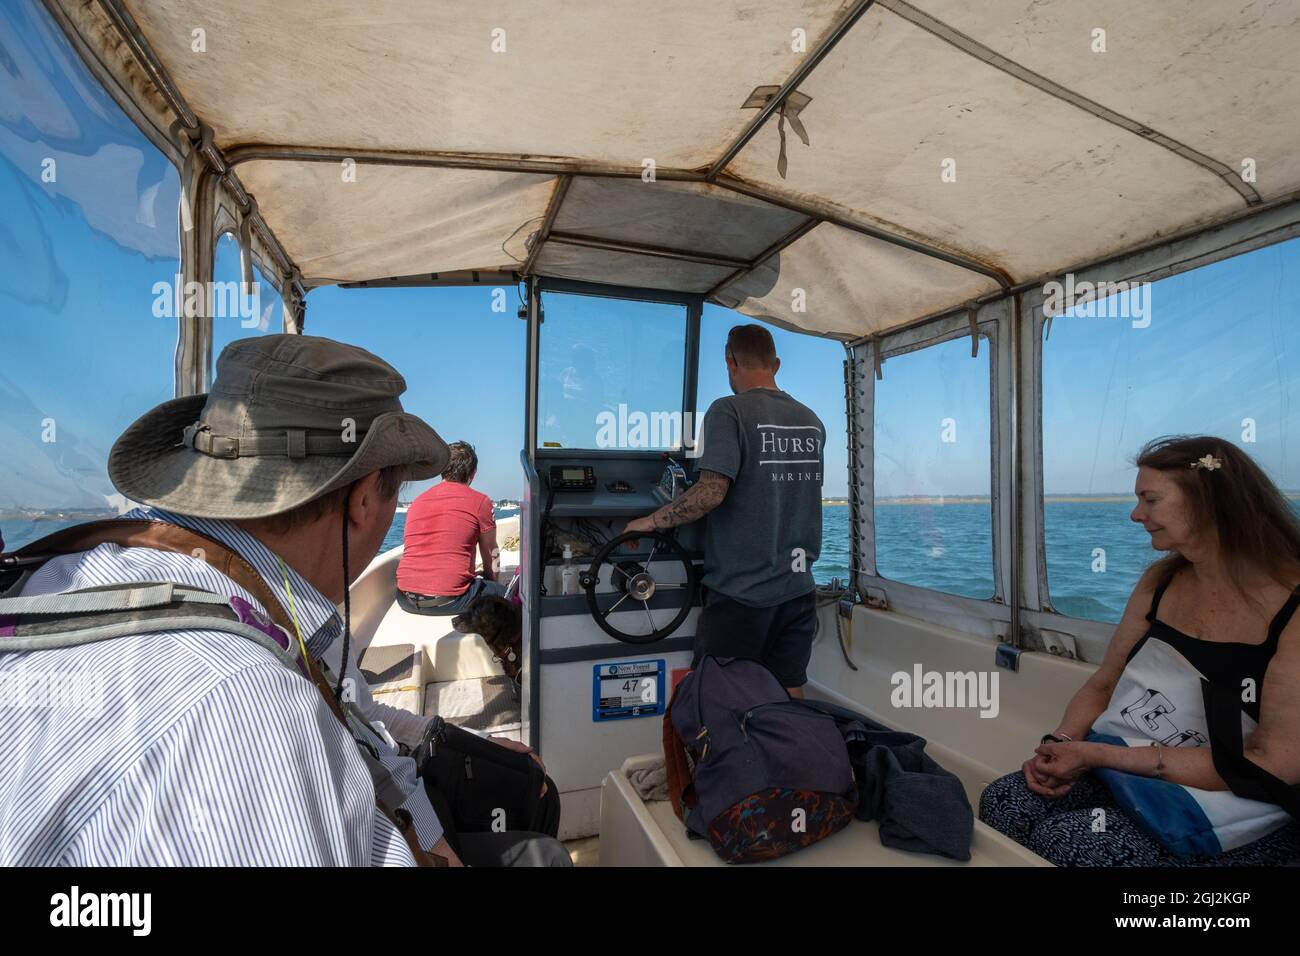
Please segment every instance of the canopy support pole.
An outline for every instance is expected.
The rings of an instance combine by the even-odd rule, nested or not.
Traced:
[[[550,236],[554,223],[573,180],[573,176],[566,174],[557,178],[556,187],[551,197],[542,223],[535,237],[527,258],[521,270],[524,276],[532,275],[544,244]]]
[[[203,122],[189,106],[121,0],[98,0],[99,5],[136,60],[177,118],[182,127],[181,134],[200,141],[199,150],[239,206],[248,206],[250,198],[223,153],[212,141],[212,136],[202,137]],[[276,259],[287,284],[300,274],[294,262],[260,214],[254,210],[253,224],[267,248]],[[306,289],[300,287],[296,294],[305,295]]]
[[[704,294],[706,300],[713,300],[718,293],[743,277],[748,275],[819,225],[821,220],[815,217],[810,217],[760,253],[744,267],[738,269],[711,288]]]
[[[861,503],[860,498],[858,457],[861,449],[862,429],[858,421],[858,373],[855,346],[845,343],[844,378],[846,425],[848,436],[850,551],[850,580],[848,597],[855,603],[859,592],[859,578],[863,565],[861,559],[861,537],[859,521]]]
[[[742,270],[751,268],[750,260],[714,255],[698,252],[591,236],[552,231],[549,237],[551,243],[633,254]]]
[[[1021,580],[1023,533],[1022,494],[1023,482],[1020,473],[1022,458],[1022,422],[1028,420],[1019,413],[1023,392],[1021,350],[1023,337],[1021,299],[1020,294],[1013,294],[1011,315],[1012,337],[1011,347],[1010,446],[1010,465],[1011,501],[1013,512],[1011,523],[1011,551],[1009,565],[1010,582],[1006,594],[1010,617],[1007,641],[1012,647],[1021,648],[1025,646],[1021,630],[1021,609],[1023,590]]]

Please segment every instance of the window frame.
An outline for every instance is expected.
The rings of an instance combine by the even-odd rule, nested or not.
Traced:
[[[671,449],[589,449],[545,447],[540,444],[540,396],[537,390],[540,381],[544,318],[543,294],[552,293],[685,306],[683,377],[681,414],[695,416],[697,399],[700,327],[704,301],[703,294],[601,284],[559,278],[537,277],[530,287],[528,308],[530,313],[535,309],[538,314],[529,316],[530,329],[537,341],[529,343],[526,394],[525,452],[532,458],[571,457],[576,453],[593,458],[659,458],[664,455],[683,456],[684,445]]]
[[[988,349],[990,412],[990,470],[993,594],[983,599],[966,597],[883,577],[878,569],[875,518],[875,353],[879,350],[882,380],[887,382],[889,358],[956,340],[971,339],[970,311],[950,312],[880,336],[852,349],[849,359],[855,407],[857,449],[850,448],[850,456],[857,455],[859,511],[856,530],[860,538],[858,553],[863,566],[858,569],[857,584],[862,599],[962,630],[1004,639],[1009,626],[1010,609],[1006,597],[1011,583],[1009,570],[1011,508],[1007,506],[1010,475],[1009,443],[1002,438],[1010,434],[1011,312],[1008,300],[1000,300],[975,309],[975,322],[982,349]],[[862,451],[871,451],[864,461]]]
[[[996,532],[999,525],[1001,498],[996,492],[1000,466],[996,452],[999,434],[996,393],[997,325],[993,320],[976,321],[981,351],[987,349],[989,364],[988,380],[990,427],[989,439],[990,521],[991,552],[989,568],[994,585],[993,594],[986,598],[968,598],[983,603],[1005,603],[1001,578],[997,572],[1001,550]],[[888,359],[918,352],[957,340],[970,340],[971,332],[968,319],[953,318],[916,329],[923,337],[909,334],[910,330],[882,339],[881,360],[882,381],[888,381]],[[908,583],[882,575],[879,569],[878,543],[873,540],[872,565],[877,577],[895,585]],[[873,480],[875,463],[875,435],[873,414],[872,424]],[[876,503],[873,496],[872,519],[874,525]],[[957,597],[952,592],[939,591]],[[956,329],[952,325],[965,325]]]

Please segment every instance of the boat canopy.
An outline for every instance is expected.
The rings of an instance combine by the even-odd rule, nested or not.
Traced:
[[[1229,7],[1197,1],[1065,0],[712,0],[607,0],[602,2],[263,0],[218,4],[205,0],[46,0],[49,7],[138,102],[146,118],[187,134],[253,216],[282,273],[310,286],[367,282],[503,281],[530,274],[691,293],[785,327],[852,340],[964,307],[1154,243],[1231,221],[1300,196],[1299,6],[1286,0],[1247,0]]]

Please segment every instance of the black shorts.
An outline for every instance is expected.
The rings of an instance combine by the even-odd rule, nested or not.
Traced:
[[[811,654],[811,645],[816,629],[816,590],[771,607],[751,607],[716,592],[706,591],[696,630],[693,666],[707,655],[723,658],[737,657],[761,660],[787,688],[800,687],[807,682],[806,670]]]

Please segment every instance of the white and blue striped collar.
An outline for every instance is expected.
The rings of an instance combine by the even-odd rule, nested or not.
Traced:
[[[195,531],[215,539],[235,551],[254,567],[280,599],[287,611],[289,606],[280,560],[266,545],[232,522],[188,516],[152,507],[141,507],[124,514],[123,518],[162,521]],[[309,653],[316,659],[342,634],[342,624],[335,605],[285,562],[297,620]]]

